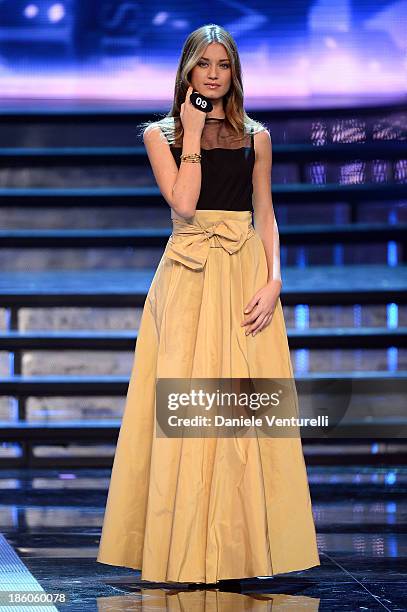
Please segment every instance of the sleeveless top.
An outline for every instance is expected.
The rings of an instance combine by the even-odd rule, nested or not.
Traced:
[[[217,210],[253,211],[252,200],[253,189],[252,176],[255,159],[254,140],[253,134],[246,134],[242,137],[237,137],[231,128],[227,128],[223,118],[215,118],[207,117],[202,131],[201,142],[201,192],[195,209]],[[179,169],[181,162],[182,146],[171,144],[170,148]]]

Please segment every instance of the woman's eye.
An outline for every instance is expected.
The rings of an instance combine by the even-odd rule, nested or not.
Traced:
[[[206,66],[207,64],[207,62],[201,61],[197,63],[200,67],[202,66]],[[228,68],[230,67],[229,64],[224,63],[220,65],[223,67]]]

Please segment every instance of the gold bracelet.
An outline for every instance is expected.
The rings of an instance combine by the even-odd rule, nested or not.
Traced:
[[[201,160],[201,156],[196,153],[188,153],[184,155],[181,155],[181,161],[185,161],[195,163],[199,163]]]
[[[182,154],[181,157],[201,157],[201,154],[195,153],[191,153],[187,154]]]
[[[189,154],[181,154],[180,158],[182,163],[182,161],[184,161],[194,163],[199,163],[201,160],[201,154],[193,153]]]

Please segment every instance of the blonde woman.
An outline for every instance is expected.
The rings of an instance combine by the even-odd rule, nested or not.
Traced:
[[[143,126],[144,143],[158,187],[170,209],[173,229],[148,292],[141,320],[126,402],[115,455],[97,561],[140,570],[142,581],[213,584],[225,580],[269,576],[320,565],[304,457],[300,437],[156,437],[156,381],[162,379],[212,378],[293,379],[293,375],[282,308],[280,300],[281,282],[278,232],[271,196],[272,145],[269,130],[249,117],[244,110],[241,66],[235,40],[221,27],[211,24],[191,32],[184,45],[178,68],[172,109],[164,119]],[[189,98],[194,89],[211,100],[213,108],[208,114],[194,107]]]

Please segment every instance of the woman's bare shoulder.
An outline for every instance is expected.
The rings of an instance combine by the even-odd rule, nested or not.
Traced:
[[[161,120],[152,122],[144,129],[143,134],[143,139],[144,143],[149,142],[165,142],[170,145],[173,139],[174,131],[174,118],[172,117],[161,119]]]

